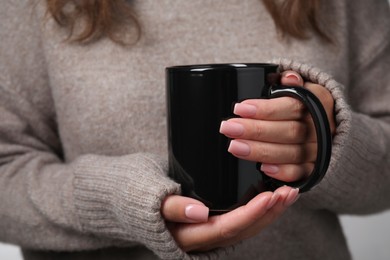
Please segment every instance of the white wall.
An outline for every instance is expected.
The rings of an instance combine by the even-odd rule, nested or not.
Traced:
[[[3,260],[20,260],[22,259],[21,254],[18,247],[6,244],[1,244],[0,242],[0,259]]]
[[[355,260],[366,260],[370,259],[375,260],[386,260],[390,259],[390,211],[389,211],[379,214],[362,217],[352,216],[345,216],[341,217],[342,224],[344,229],[351,252]]]

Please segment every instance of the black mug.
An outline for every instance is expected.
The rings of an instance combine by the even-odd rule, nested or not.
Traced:
[[[281,186],[286,185],[299,188],[301,192],[308,191],[320,181],[325,174],[329,164],[331,153],[331,133],[325,110],[316,96],[302,87],[281,86],[278,65],[265,63],[248,63],[244,64],[210,64],[175,66],[166,68],[166,75],[169,167],[169,176],[182,185],[182,195],[198,199],[210,208],[210,214],[218,214],[229,211],[246,203],[262,191],[273,190]],[[314,170],[308,178],[294,182],[283,182],[269,177],[260,171],[258,163],[239,159],[227,152],[230,139],[219,133],[221,121],[234,117],[232,110],[235,103],[248,99],[258,99],[282,97],[287,96],[298,99],[305,104],[312,117],[316,130],[318,149]]]

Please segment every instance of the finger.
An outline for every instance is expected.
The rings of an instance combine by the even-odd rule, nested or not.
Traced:
[[[257,221],[253,222],[253,224],[249,226],[243,231],[240,233],[239,238],[240,240],[248,238],[258,233],[263,229],[268,226],[278,217],[290,206],[296,201],[299,196],[299,189],[288,187],[290,186],[283,186],[274,191],[274,194],[277,194],[278,200],[274,203],[272,207],[269,207],[267,211],[261,218],[257,218]]]
[[[161,210],[162,215],[165,220],[171,222],[193,223],[206,222],[208,218],[209,210],[204,204],[197,200],[190,198],[177,195],[171,195],[166,197],[162,203]]]
[[[213,244],[229,239],[233,236],[253,223],[266,213],[268,204],[271,200],[273,193],[271,192],[265,192],[260,194],[253,199],[246,205],[238,208],[230,212],[221,215],[210,217],[208,223],[194,224],[185,224],[177,225],[171,232],[174,237],[181,248],[186,251],[190,251],[197,250],[208,247]]]
[[[292,182],[304,179],[310,176],[314,168],[314,163],[296,164],[282,164],[278,165],[272,164],[263,164],[265,163],[261,164],[260,170],[272,178],[287,182]]]
[[[282,144],[262,142],[249,140],[235,139],[230,142],[228,149],[228,151],[238,158],[253,161],[271,164],[299,164],[309,162],[313,162],[316,160],[317,148],[317,143],[291,144]]]
[[[245,230],[241,235],[241,239],[251,237],[255,235],[268,226],[273,222],[289,207],[296,202],[299,197],[299,189],[295,188],[292,188],[288,186],[284,186],[277,189],[274,193],[278,194],[279,196],[277,203],[275,203],[273,207],[269,208],[266,214],[265,214],[256,222]]]
[[[226,121],[221,122],[220,132],[230,138],[236,138],[259,141],[276,143],[293,144],[308,142],[316,142],[316,135],[314,126],[310,120],[310,122],[304,121],[270,121],[240,118],[233,118]]]
[[[218,242],[213,244],[208,247],[204,248],[204,250],[210,250],[210,249],[223,246],[224,247],[234,244],[242,240],[252,237],[268,226],[272,223],[283,214],[283,212],[297,200],[299,196],[299,190],[287,186],[283,186],[274,191],[274,195],[277,195],[277,200],[273,204],[273,206],[268,209],[266,213],[245,229],[241,231],[239,235],[231,237],[230,239]]]
[[[246,100],[240,103],[236,103],[233,110],[234,114],[244,118],[250,118],[262,120],[278,121],[283,120],[299,120],[305,117],[307,110],[303,103],[298,100],[294,98],[288,97],[278,97],[280,98],[266,99],[252,99]]]
[[[287,71],[282,72],[281,83],[282,85],[291,86],[303,86],[304,82],[303,78],[300,75],[300,74],[294,71],[289,70]]]

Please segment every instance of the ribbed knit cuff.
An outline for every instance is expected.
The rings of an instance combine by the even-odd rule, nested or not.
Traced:
[[[83,231],[115,240],[129,241],[129,245],[138,243],[147,247],[160,257],[164,259],[184,259],[189,257],[177,245],[167,229],[160,213],[161,200],[169,194],[180,193],[180,187],[166,176],[167,169],[165,161],[155,156],[148,154],[135,154],[119,157],[112,157],[91,155],[83,156],[75,163],[74,195],[75,205]]]

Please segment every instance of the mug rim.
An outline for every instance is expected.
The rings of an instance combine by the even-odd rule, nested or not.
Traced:
[[[212,70],[227,70],[225,69],[231,70],[243,68],[265,68],[278,67],[278,65],[274,63],[210,63],[206,64],[198,64],[180,65],[170,66],[165,69],[169,70],[182,71],[196,72],[200,72]]]

